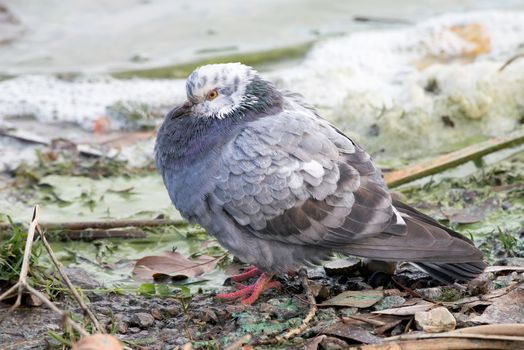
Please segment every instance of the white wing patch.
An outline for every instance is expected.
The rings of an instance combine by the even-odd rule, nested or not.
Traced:
[[[403,218],[402,217],[400,212],[393,206],[393,211],[396,218],[396,222],[392,224],[398,225],[402,225],[405,226],[406,224]]]
[[[312,161],[304,162],[302,165],[302,169],[308,173],[312,176],[316,178],[320,178],[324,176],[325,172],[323,167],[319,162],[315,160],[310,160]]]

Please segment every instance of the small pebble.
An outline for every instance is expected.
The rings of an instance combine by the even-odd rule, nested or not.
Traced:
[[[261,304],[259,308],[260,312],[265,313],[271,314],[273,312],[274,306],[266,302],[267,303],[261,303]]]
[[[140,328],[136,327],[130,327],[129,330],[129,332],[135,334],[140,332],[141,330]]]
[[[452,314],[444,307],[439,307],[426,311],[415,312],[415,322],[417,329],[425,331],[429,333],[436,333],[450,331],[455,329],[456,325],[456,321]]]
[[[181,309],[177,306],[175,307],[170,307],[167,309],[167,313],[168,312],[170,316],[175,317],[179,314],[180,310]]]
[[[121,334],[126,334],[128,330],[128,324],[122,321],[118,321],[116,325],[117,327],[117,332]]]
[[[423,288],[417,289],[414,291],[423,297],[423,298],[431,300],[438,300],[441,298],[442,294],[442,287],[433,287],[431,288]]]
[[[131,320],[133,324],[138,326],[141,328],[148,328],[153,325],[155,320],[151,314],[142,312],[141,312],[134,314]]]
[[[152,308],[150,312],[154,319],[158,320],[162,320],[163,318],[163,316],[160,310],[161,309],[156,308]]]
[[[97,312],[104,315],[111,316],[113,314],[113,310],[108,306],[103,306],[105,307],[99,307],[97,311],[99,311]]]

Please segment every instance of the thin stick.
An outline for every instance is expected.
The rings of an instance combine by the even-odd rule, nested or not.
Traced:
[[[385,342],[401,340],[425,339],[436,338],[460,338],[479,339],[502,340],[507,340],[519,342],[524,342],[524,336],[518,336],[496,335],[479,334],[469,333],[460,333],[460,330],[456,331],[441,333],[432,333],[410,334],[404,334],[390,337],[383,339]]]
[[[510,341],[488,340],[479,341],[475,339],[420,339],[418,340],[410,340],[398,342],[363,345],[353,346],[346,349],[351,350],[418,350],[422,349],[441,350],[469,350],[473,349],[496,350],[509,350],[520,349],[519,344],[516,344]]]
[[[309,323],[314,317],[318,309],[315,298],[310,288],[307,273],[304,269],[299,270],[299,274],[301,281],[307,300],[307,302],[310,306],[308,313],[302,322],[300,326],[290,330],[283,335],[279,335],[267,340],[262,340],[256,341],[254,345],[272,345],[281,343],[285,341],[293,338],[301,334],[307,327]]]
[[[1,300],[2,300],[4,296],[9,295],[16,288],[18,289],[17,298],[15,302],[8,310],[0,319],[0,324],[17,308],[21,305],[21,301],[24,290],[27,288],[27,275],[29,270],[29,266],[33,242],[38,218],[39,210],[38,206],[35,206],[33,213],[31,222],[29,226],[24,253],[23,259],[18,282],[11,288],[7,292],[3,294]]]
[[[360,321],[376,326],[381,327],[387,324],[381,321],[368,318],[357,315],[350,315],[346,317],[341,318],[343,319],[341,320],[346,323],[350,321],[352,319]]]
[[[90,228],[93,229],[105,229],[129,227],[147,227],[170,226],[170,225],[179,226],[187,225],[187,222],[167,219],[148,219],[144,220],[120,220],[98,221],[68,222],[57,222],[39,223],[40,226],[48,230],[82,230]],[[0,224],[0,231],[11,228],[11,224]]]
[[[16,289],[18,289],[18,293],[16,301],[2,317],[0,323],[2,323],[16,308],[20,306],[23,293],[27,291],[38,298],[44,303],[53,311],[61,316],[65,324],[69,324],[73,328],[79,332],[83,336],[89,336],[88,332],[81,326],[69,318],[66,313],[59,309],[43,294],[28,284],[27,278],[35,233],[38,225],[39,211],[39,207],[35,206],[31,222],[29,226],[21,269],[18,282],[4,293],[0,297],[1,300],[9,295]]]
[[[89,333],[81,326],[68,317],[66,313],[59,309],[43,294],[37,290],[28,285],[27,284],[26,288],[29,292],[37,297],[53,311],[62,317],[65,323],[69,324],[73,328],[77,331],[83,336],[89,336]]]
[[[0,295],[0,301],[1,301],[9,297],[18,287],[18,283],[8,289],[7,291]]]
[[[390,172],[383,175],[389,187],[395,187],[445,170],[502,149],[518,145],[524,142],[524,130],[518,130],[506,136],[496,137],[484,142],[467,147],[463,149],[440,156],[432,160],[415,165],[396,171]]]
[[[307,327],[309,323],[315,316],[318,309],[315,298],[310,288],[307,273],[305,270],[302,269],[298,272],[301,278],[301,282],[304,289],[304,292],[310,306],[309,311],[299,327],[289,330],[285,335],[284,333],[283,339],[290,339],[301,334]]]
[[[499,68],[499,72],[501,72],[509,65],[518,59],[524,57],[524,53],[520,53],[511,57]]]
[[[125,228],[123,229],[88,229],[76,231],[67,231],[66,234],[67,238],[71,240],[90,240],[110,238],[146,238],[147,234],[143,230],[135,228]]]
[[[90,310],[73,285],[65,272],[62,265],[56,257],[43,232],[39,225],[37,225],[36,229],[40,236],[44,246],[46,249],[53,263],[57,269],[60,275],[75,299],[83,310],[89,317],[93,323],[96,329],[101,333],[105,333],[105,329],[99,322],[91,310]]]

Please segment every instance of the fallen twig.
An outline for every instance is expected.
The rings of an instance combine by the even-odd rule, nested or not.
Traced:
[[[381,17],[367,16],[363,16],[359,15],[361,16],[355,16],[354,15],[353,20],[357,22],[373,22],[389,24],[404,24],[408,25],[413,23],[412,21],[400,18],[391,18]]]
[[[22,294],[27,291],[38,298],[52,310],[56,313],[60,315],[64,322],[69,325],[83,336],[87,336],[88,332],[80,325],[69,318],[65,312],[59,309],[43,294],[29,285],[27,279],[29,268],[29,264],[32,250],[32,246],[38,222],[39,210],[38,206],[35,206],[31,222],[29,226],[24,255],[19,277],[19,281],[0,296],[0,301],[11,295],[13,291],[18,290],[17,294],[17,298],[15,302],[0,320],[0,324],[17,308],[21,305]]]
[[[368,318],[358,315],[350,315],[346,317],[342,317],[342,321],[348,323],[346,322],[350,322],[352,319],[355,320],[361,321],[372,325],[375,326],[380,327],[385,325],[387,324],[381,321]]]
[[[443,333],[413,333],[390,337],[384,339],[384,343],[369,345],[362,345],[358,347],[361,350],[392,350],[396,349],[409,350],[423,349],[434,350],[469,349],[520,349],[524,347],[524,337],[519,335],[524,334],[524,325],[520,324],[498,324],[496,325],[486,325],[471,327]],[[358,349],[355,346],[349,349]]]
[[[308,313],[302,322],[302,324],[298,327],[290,330],[285,334],[283,336],[284,339],[290,339],[301,334],[307,327],[309,323],[314,317],[318,309],[315,298],[310,288],[307,273],[305,270],[300,270],[299,274],[304,291],[304,293],[310,306]]]
[[[499,72],[503,71],[506,67],[518,59],[524,57],[524,53],[520,53],[511,57],[499,68]]]
[[[49,146],[51,146],[53,140],[24,130],[20,130],[16,128],[2,127],[0,130],[0,135],[1,135],[17,139],[26,142],[34,143]],[[113,157],[117,155],[118,151],[114,149],[107,150],[103,151],[92,146],[87,144],[77,144],[71,141],[68,141],[75,145],[79,153],[89,156],[100,157]]]
[[[493,138],[487,141],[467,147],[463,149],[440,156],[432,160],[415,165],[399,170],[383,174],[389,187],[395,187],[445,170],[502,149],[518,145],[524,142],[524,130],[518,130],[509,135]]]
[[[41,227],[37,223],[36,230],[40,236],[44,246],[48,253],[53,263],[57,269],[64,282],[84,312],[91,320],[96,329],[101,333],[105,333],[105,329],[99,322],[91,310],[87,306],[73,285],[65,272],[64,272],[62,264],[59,262],[47,240]]]
[[[441,338],[439,339],[425,339],[409,340],[396,343],[386,343],[354,346],[347,349],[350,350],[418,350],[422,349],[427,350],[468,350],[472,349],[497,350],[510,350],[518,349],[514,343],[502,340],[485,340],[481,342],[475,339],[462,338],[452,339]]]
[[[306,270],[299,270],[299,274],[306,298],[308,303],[310,307],[308,313],[301,323],[301,325],[288,331],[284,335],[279,335],[271,339],[258,341],[255,342],[255,345],[271,345],[278,344],[291,339],[301,334],[307,327],[309,323],[315,316],[318,309],[315,298],[311,290]]]
[[[71,240],[90,240],[110,238],[144,238],[148,236],[143,230],[135,228],[126,228],[124,229],[93,229],[77,230],[67,231],[66,234],[67,238]]]
[[[96,221],[66,222],[41,222],[39,225],[47,230],[61,230],[76,231],[90,229],[110,229],[128,227],[146,227],[171,226],[180,226],[187,225],[187,223],[183,221],[179,221],[168,219],[144,219],[136,220],[131,219],[127,220],[118,220]],[[5,223],[0,223],[0,231],[9,229],[12,225]]]

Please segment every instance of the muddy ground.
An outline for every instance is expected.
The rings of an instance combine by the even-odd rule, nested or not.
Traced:
[[[257,348],[303,349],[306,344],[319,335],[326,335],[338,339],[328,347],[379,342],[381,337],[406,333],[417,329],[412,314],[397,316],[374,314],[369,312],[421,302],[422,298],[433,303],[445,305],[452,313],[456,320],[458,328],[482,324],[517,322],[524,322],[524,274],[509,270],[499,274],[488,273],[477,283],[462,291],[458,288],[440,286],[413,268],[404,265],[393,279],[380,273],[365,277],[352,275],[327,277],[321,268],[310,272],[310,281],[318,304],[345,290],[371,291],[375,288],[384,288],[384,297],[371,307],[320,307],[314,320],[300,337],[277,344],[264,345],[265,342],[290,329],[300,325],[308,310],[300,285],[296,279],[290,278],[282,279],[283,290],[266,292],[254,306],[245,306],[235,302],[218,301],[211,292],[184,297],[179,294],[167,297],[86,293],[91,302],[90,306],[109,333],[114,334],[132,348],[163,349],[172,349],[190,342],[195,349],[221,349],[247,333],[253,337],[251,343]],[[29,307],[25,306],[13,313],[1,326],[2,349],[34,349],[59,348],[62,344],[52,337],[50,333],[63,334],[61,321],[52,311],[44,307]],[[90,289],[95,288],[98,284],[79,268],[68,271],[75,284]],[[68,297],[57,303],[60,308],[80,314],[80,310]],[[383,323],[388,327],[374,325],[347,318],[352,315],[367,317]],[[511,303],[512,311],[502,308],[498,314],[489,307],[500,302]],[[524,265],[524,259],[513,259],[511,263]],[[7,310],[8,304],[1,304],[2,311]]]

